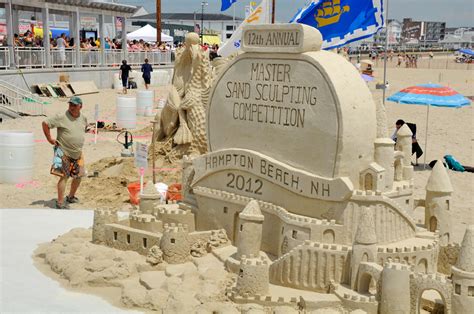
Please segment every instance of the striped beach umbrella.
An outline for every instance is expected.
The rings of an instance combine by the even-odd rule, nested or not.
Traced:
[[[404,89],[387,98],[388,101],[409,105],[427,105],[426,129],[425,150],[424,165],[426,165],[426,161],[428,136],[429,110],[430,106],[442,107],[457,108],[470,105],[470,100],[452,89],[438,84],[423,84],[414,86]]]
[[[469,105],[470,104],[470,100],[448,87],[446,87],[436,84],[421,84],[423,85],[412,86],[404,89],[387,98],[387,100],[403,104],[424,105],[442,107],[452,107],[457,108]]]

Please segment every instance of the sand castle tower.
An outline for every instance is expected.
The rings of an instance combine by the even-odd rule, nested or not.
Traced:
[[[244,255],[248,256],[252,255],[258,257],[260,252],[262,237],[262,230],[264,218],[261,212],[259,204],[256,200],[253,200],[248,203],[244,209],[239,215],[240,222],[239,226],[237,244],[237,258],[240,259]]]
[[[413,167],[411,166],[412,144],[412,136],[413,134],[407,124],[405,124],[398,130],[397,135],[396,150],[403,152],[403,158],[401,159],[402,173],[403,180],[408,180],[412,179],[413,175]]]
[[[452,280],[453,284],[452,305],[452,313],[465,314],[472,313],[474,306],[474,224],[467,227],[461,246],[461,250],[456,264],[452,268]]]
[[[265,295],[268,293],[269,285],[269,262],[266,258],[262,256],[254,257],[253,255],[248,258],[244,255],[243,255],[240,263],[240,267],[237,279],[236,290],[239,295],[243,295],[247,294],[250,296],[261,295]]]
[[[411,270],[409,266],[405,264],[387,262],[384,266],[382,273],[381,284],[381,298],[379,308],[380,313],[410,313],[410,276]]]
[[[352,251],[351,266],[351,285],[352,289],[356,288],[359,264],[362,262],[375,262],[377,254],[377,238],[375,228],[375,222],[371,207],[362,207],[356,232]]]
[[[450,242],[451,220],[450,208],[451,196],[453,189],[446,169],[441,161],[438,161],[434,167],[428,180],[426,188],[425,213],[425,225],[428,230],[433,232],[436,230],[440,230],[440,245],[445,246]]]
[[[167,263],[172,264],[179,264],[184,263],[190,259],[191,244],[188,238],[188,230],[187,225],[177,224],[179,225],[171,224],[165,224],[164,229],[163,235],[160,242],[160,248],[163,253],[163,258]]]
[[[94,211],[94,216],[92,236],[92,243],[105,243],[106,241],[105,225],[110,224],[117,223],[118,219],[117,212],[112,210],[98,210],[100,209]]]
[[[394,176],[394,153],[393,148],[395,143],[392,139],[388,137],[387,124],[386,112],[385,108],[381,102],[379,102],[377,108],[377,137],[374,143],[375,148],[374,157],[374,161],[383,168],[385,169],[384,190],[391,190],[393,186]]]
[[[144,189],[142,194],[140,194],[140,203],[139,208],[141,213],[151,215],[153,211],[155,205],[160,203],[161,197],[161,196],[156,189],[153,183],[154,182],[148,181]]]

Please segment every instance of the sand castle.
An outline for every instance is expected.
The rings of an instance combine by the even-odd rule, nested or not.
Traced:
[[[309,310],[320,307],[321,302],[348,310],[362,310],[368,313],[418,313],[423,291],[434,288],[444,299],[446,313],[468,313],[474,306],[474,230],[471,225],[466,232],[458,261],[452,268],[452,278],[437,273],[439,246],[450,244],[450,198],[453,190],[445,168],[438,161],[426,185],[426,200],[414,200],[413,169],[411,162],[411,130],[405,125],[399,131],[396,145],[388,136],[385,109],[373,102],[371,94],[354,67],[340,56],[321,50],[321,34],[315,29],[300,25],[261,25],[244,28],[241,54],[221,70],[211,91],[207,112],[207,154],[183,160],[183,181],[184,201],[178,204],[162,204],[158,194],[151,188],[144,191],[139,209],[120,221],[115,212],[95,211],[93,241],[120,250],[131,250],[148,257],[154,263],[180,264],[209,253],[219,258],[236,278],[226,291],[227,298],[238,304],[255,303],[267,306],[287,306]],[[413,217],[415,208],[421,204],[425,207],[425,226],[417,226]]]

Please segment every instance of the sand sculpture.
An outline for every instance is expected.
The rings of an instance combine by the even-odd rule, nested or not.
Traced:
[[[95,211],[93,242],[115,249],[134,251],[147,258],[148,263],[153,266],[194,263],[200,266],[205,256],[215,256],[232,276],[224,295],[235,304],[256,304],[271,308],[282,306],[293,311],[332,308],[340,312],[363,311],[370,313],[418,313],[423,291],[434,288],[444,299],[446,313],[467,313],[474,308],[474,226],[467,228],[457,264],[452,267],[452,278],[436,273],[440,242],[449,243],[450,226],[448,222],[452,189],[446,170],[441,162],[436,163],[427,184],[425,227],[414,222],[413,169],[410,163],[411,151],[411,132],[406,126],[400,129],[396,146],[387,133],[387,123],[383,106],[374,104],[370,92],[354,67],[337,54],[321,50],[321,33],[302,24],[250,26],[244,29],[242,47],[244,53],[230,62],[215,80],[207,110],[207,154],[183,159],[184,202],[169,205],[161,204],[157,192],[145,190],[146,199],[128,219],[119,220],[115,212]]]
[[[212,80],[212,75],[208,52],[201,49],[199,44],[200,40],[196,33],[189,33],[186,35],[184,48],[177,51],[171,90],[167,103],[161,114],[157,115],[156,119],[160,121],[160,127],[158,131],[154,136],[154,140],[163,141],[168,141],[170,145],[169,150],[173,150],[177,157],[181,158],[183,154],[201,154],[207,152],[207,143],[205,127],[206,122],[205,117],[209,94],[210,87]]]

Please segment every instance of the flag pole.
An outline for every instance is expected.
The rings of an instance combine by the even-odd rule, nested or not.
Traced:
[[[385,43],[384,64],[384,70],[383,81],[384,79],[383,86],[383,104],[385,107],[385,103],[387,84],[387,70],[388,50],[388,43],[389,31],[388,26],[389,6],[389,0],[386,0],[386,7],[385,28],[385,34],[386,32],[385,39]]]
[[[272,9],[271,18],[272,24],[275,24],[275,14],[276,4],[276,0],[272,0]]]
[[[161,41],[161,35],[162,31],[161,22],[161,0],[156,0],[156,21],[157,39],[157,40],[158,45]]]
[[[235,32],[236,28],[235,21],[236,23],[236,11],[235,7],[236,7],[234,4],[233,9],[233,32]]]

